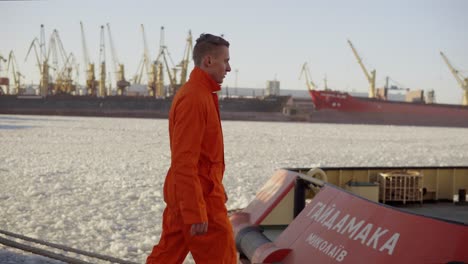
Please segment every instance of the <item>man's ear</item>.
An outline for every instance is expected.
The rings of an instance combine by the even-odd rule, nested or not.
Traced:
[[[211,65],[212,61],[212,57],[209,55],[205,56],[203,59],[203,63],[205,67],[207,67]]]

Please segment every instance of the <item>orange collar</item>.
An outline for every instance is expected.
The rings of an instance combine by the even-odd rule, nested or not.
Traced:
[[[204,87],[205,86],[210,89],[210,92],[215,92],[221,90],[221,86],[207,73],[200,68],[196,66],[195,66],[190,75],[190,77],[189,81],[193,81],[202,83]]]

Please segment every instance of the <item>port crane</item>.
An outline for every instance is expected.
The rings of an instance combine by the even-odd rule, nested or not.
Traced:
[[[26,62],[30,52],[33,48],[34,51],[41,78],[39,87],[39,91],[40,95],[46,97],[49,93],[50,88],[54,85],[50,83],[49,74],[49,68],[48,55],[46,52],[45,33],[45,29],[43,24],[41,24],[40,39],[34,38],[31,43],[25,59]],[[37,49],[39,49],[39,55],[37,50]]]
[[[376,96],[376,90],[375,86],[376,76],[376,71],[375,69],[373,70],[369,73],[363,63],[357,51],[350,40],[348,40],[348,44],[349,44],[358,62],[358,63],[362,69],[370,85],[369,89],[369,93],[368,97],[371,98],[375,98]]]
[[[49,43],[48,58],[51,54],[53,68],[56,72],[55,80],[55,84],[52,90],[54,94],[71,94],[76,91],[76,86],[73,82],[73,76],[72,78],[73,71],[76,67],[76,61],[75,56],[71,53],[67,53],[61,40],[58,30],[55,29],[52,34]]]
[[[140,65],[135,78],[135,82],[139,84],[141,83],[141,79],[143,74],[143,71],[146,70],[147,78],[147,87],[149,96],[162,97],[162,90],[158,90],[157,81],[157,64],[153,63],[151,60],[150,52],[149,51],[145,32],[143,23],[141,27],[144,48],[143,55]]]
[[[100,36],[100,50],[99,54],[100,72],[100,77],[98,85],[98,92],[97,96],[101,97],[105,97],[107,95],[106,86],[106,64],[105,43],[105,34],[104,27],[105,26],[101,25]]]
[[[156,60],[157,63],[162,64],[161,60],[163,60],[165,66],[167,71],[170,82],[169,93],[170,96],[174,95],[176,90],[176,73],[177,69],[174,67],[170,68],[168,62],[167,58],[168,56],[171,62],[171,65],[174,65],[167,47],[164,42],[164,27],[161,27],[160,36],[160,48],[158,56]],[[159,70],[160,69],[162,69],[162,65],[161,65],[159,69],[158,70],[158,78],[157,87],[161,87],[161,91],[163,86],[162,79],[162,70]],[[172,68],[173,72],[171,74],[171,70]]]
[[[191,59],[191,54],[193,50],[193,40],[191,30],[189,30],[187,39],[186,40],[186,46],[185,48],[183,60],[180,62],[179,67],[181,68],[181,72],[179,85],[181,86],[184,85],[187,79],[188,69],[189,63]]]
[[[125,69],[124,64],[121,64],[118,59],[117,53],[115,49],[113,40],[111,32],[110,24],[108,22],[107,24],[108,34],[112,57],[113,62],[114,72],[116,77],[117,95],[122,95],[125,93],[126,89],[130,84],[125,78]]]
[[[1,77],[2,69],[2,61],[3,63],[7,63],[7,62],[6,58],[5,58],[0,54],[0,95],[2,95],[6,93],[8,94],[9,88],[9,80],[7,76],[5,77]],[[6,86],[6,91],[3,91],[2,87],[1,86]],[[5,74],[8,75],[8,73]]]
[[[462,105],[467,106],[468,106],[468,77],[465,77],[461,75],[459,71],[454,68],[451,64],[448,59],[442,51],[441,50],[440,54],[450,70],[453,75],[463,90],[464,94],[463,93],[463,98]]]
[[[98,81],[96,80],[95,71],[95,66],[94,62],[90,62],[89,54],[87,46],[86,41],[83,23],[80,21],[81,32],[82,40],[83,55],[84,59],[84,64],[86,75],[86,87],[87,95],[89,95],[96,96],[97,92]]]
[[[302,66],[299,78],[300,79],[301,79],[303,75],[305,77],[306,85],[309,91],[317,89],[317,87],[313,81],[311,80],[310,76],[310,72],[307,61],[306,63],[305,61],[304,64]]]
[[[11,65],[14,83],[15,87],[13,93],[11,94],[20,94],[21,92],[21,87],[20,82],[21,84],[21,78],[25,78],[24,77],[20,72],[19,69],[18,64],[14,55],[14,52],[10,50],[9,57],[6,71],[8,75],[8,73]]]

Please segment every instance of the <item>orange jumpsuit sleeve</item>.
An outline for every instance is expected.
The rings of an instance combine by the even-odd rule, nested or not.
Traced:
[[[171,170],[173,174],[175,185],[176,198],[181,212],[184,224],[191,224],[204,222],[208,221],[205,202],[201,185],[198,175],[198,163],[200,155],[202,142],[204,136],[206,125],[206,110],[198,97],[183,96],[177,103],[173,122],[173,126],[171,148],[172,153],[171,160]]]

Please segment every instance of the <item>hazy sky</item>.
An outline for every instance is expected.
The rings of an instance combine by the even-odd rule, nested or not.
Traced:
[[[159,47],[160,26],[165,26],[165,40],[175,64],[182,59],[188,31],[192,30],[194,38],[205,32],[224,35],[231,44],[230,52],[232,71],[223,84],[234,88],[236,77],[234,69],[238,70],[237,81],[238,87],[264,88],[267,80],[280,80],[282,89],[306,89],[305,81],[298,79],[302,64],[308,61],[313,81],[323,89],[323,78],[327,76],[329,88],[338,90],[367,92],[368,83],[346,40],[351,40],[362,58],[368,70],[377,69],[377,87],[383,87],[386,75],[405,88],[435,90],[437,102],[459,104],[463,92],[438,53],[442,50],[452,63],[463,75],[468,77],[468,0],[400,0],[382,1],[378,0],[328,1],[259,0],[213,1],[202,0],[194,1],[85,0],[75,1],[58,0],[54,1],[0,1],[0,54],[6,56],[13,49],[21,71],[26,77],[26,83],[38,83],[39,75],[34,56],[30,56],[25,63],[25,57],[32,39],[40,36],[40,23],[45,25],[47,40],[54,29],[58,30],[66,51],[74,53],[82,66],[83,60],[80,21],[84,23],[87,44],[91,61],[99,61],[100,26],[110,22],[117,55],[121,63],[125,64],[127,80],[135,74],[143,52],[143,45],[140,24],[144,24],[150,52],[154,60]],[[109,63],[111,54],[106,30],[106,52]],[[85,72],[80,72],[80,83],[84,82]]]

